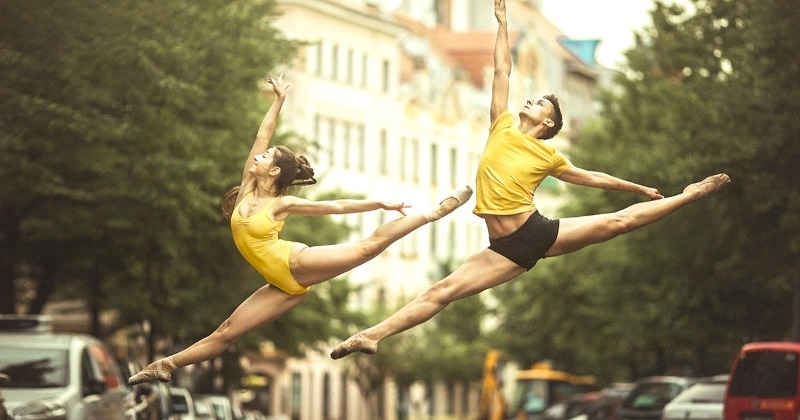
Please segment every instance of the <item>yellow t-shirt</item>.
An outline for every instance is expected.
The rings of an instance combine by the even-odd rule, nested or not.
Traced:
[[[557,176],[566,170],[571,164],[564,156],[542,140],[534,138],[519,131],[510,112],[506,110],[492,123],[484,151],[478,165],[476,180],[476,205],[473,211],[476,215],[488,214],[497,215],[509,215],[535,210],[535,205],[533,199],[535,191],[548,175]]]

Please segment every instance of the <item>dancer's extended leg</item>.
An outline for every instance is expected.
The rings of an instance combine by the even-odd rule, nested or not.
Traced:
[[[214,332],[183,350],[171,356],[149,364],[144,370],[129,378],[128,383],[133,385],[154,380],[165,382],[169,381],[171,374],[175,369],[197,363],[217,357],[242,336],[271,322],[304,300],[308,294],[291,295],[272,286],[268,285],[260,288],[244,301]]]
[[[545,255],[551,257],[574,252],[588,245],[604,242],[617,236],[650,224],[662,219],[679,209],[695,201],[720,189],[731,181],[727,174],[717,174],[686,187],[683,192],[677,195],[661,199],[638,203],[614,213],[560,219],[559,231],[556,241]]]
[[[468,201],[472,194],[472,190],[468,187],[462,187],[455,190],[438,205],[426,214],[411,214],[394,220],[379,227],[369,236],[360,240],[335,245],[308,247],[301,249],[290,257],[290,265],[292,273],[297,283],[303,286],[311,286],[338,276],[374,258],[382,252],[390,245],[411,232],[428,223],[438,219],[450,213]]]

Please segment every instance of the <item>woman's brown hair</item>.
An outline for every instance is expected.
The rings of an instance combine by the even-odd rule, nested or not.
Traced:
[[[274,155],[273,165],[279,167],[281,170],[276,183],[277,192],[279,196],[285,195],[290,187],[297,186],[311,185],[316,183],[314,176],[314,170],[310,165],[308,159],[302,155],[296,155],[285,146],[275,146],[276,152]],[[240,188],[240,186],[235,186],[223,195],[221,206],[221,212],[226,219],[231,219]]]

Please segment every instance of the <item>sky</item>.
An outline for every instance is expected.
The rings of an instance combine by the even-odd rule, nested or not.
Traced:
[[[616,68],[624,59],[623,52],[632,47],[634,42],[633,32],[651,23],[650,12],[654,7],[654,0],[542,0],[542,13],[566,35],[572,38],[581,39],[597,38],[601,40],[596,52],[597,61],[607,67]]]

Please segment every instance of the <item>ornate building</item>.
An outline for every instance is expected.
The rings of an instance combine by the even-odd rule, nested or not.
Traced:
[[[474,184],[474,174],[487,132],[496,25],[491,0],[407,0],[403,1],[351,0],[279,0],[281,16],[273,25],[304,44],[294,65],[282,70],[292,86],[281,115],[281,126],[314,141],[318,148],[307,153],[321,177],[318,191],[334,189],[360,193],[367,197],[412,203],[419,212],[431,207],[456,186]],[[262,410],[269,414],[305,420],[341,420],[382,419],[410,418],[467,418],[476,412],[480,389],[477,383],[448,388],[436,386],[431,390],[412,389],[408,397],[400,401],[397,388],[389,378],[372,397],[365,397],[345,370],[351,360],[331,361],[326,354],[311,352],[303,360],[283,357],[266,348],[244,362],[250,372],[263,379],[255,389],[263,394]],[[591,116],[598,76],[593,64],[593,52],[582,57],[578,47],[586,47],[585,41],[570,41],[541,15],[536,1],[508,0],[509,31],[514,61],[509,105],[513,112],[528,98],[552,92],[560,96],[566,119],[562,134],[553,140],[558,147],[567,148],[576,129]],[[471,213],[472,202],[456,212],[407,236],[374,260],[348,273],[350,282],[368,285],[353,305],[360,308],[397,305],[396,297],[416,295],[439,278],[437,264],[448,260],[459,261],[488,245],[482,221]],[[392,215],[381,211],[343,217],[346,222],[357,227],[354,237],[367,235]],[[537,205],[545,214],[554,215],[561,195],[557,182],[545,183],[537,194]]]

